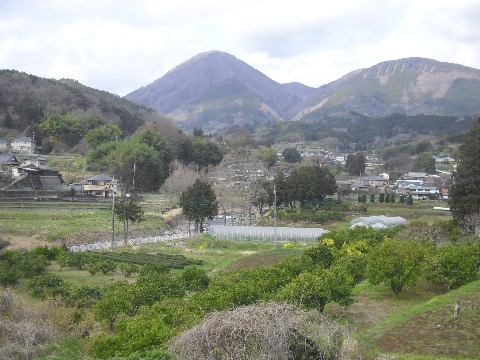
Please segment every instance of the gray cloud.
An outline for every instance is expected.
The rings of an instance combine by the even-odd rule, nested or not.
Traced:
[[[97,0],[2,0],[0,4],[0,68],[11,68],[46,77],[59,78],[66,77],[75,79],[89,86],[123,95],[153,81],[175,66],[200,52],[211,50],[225,51],[245,61],[279,82],[299,81],[311,86],[320,86],[356,69],[374,65],[379,62],[404,57],[420,56],[480,68],[478,53],[480,42],[480,28],[477,24],[480,13],[480,5],[475,0],[437,1],[391,0],[380,2],[373,0],[338,0],[334,2],[307,0],[286,1],[246,0],[240,2],[179,0],[172,2],[149,0],[125,1]]]

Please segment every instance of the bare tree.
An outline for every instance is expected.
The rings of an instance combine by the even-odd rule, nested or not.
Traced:
[[[172,198],[179,199],[181,193],[186,189],[194,184],[197,179],[199,179],[203,181],[206,180],[206,176],[204,172],[197,171],[195,167],[191,165],[187,166],[184,165],[178,161],[175,161],[170,168],[170,176],[166,179],[164,183],[160,189],[160,193],[164,194]]]
[[[5,360],[12,359],[31,359],[37,350],[47,342],[58,338],[59,334],[49,323],[47,319],[34,311],[29,307],[10,290],[5,288],[0,294],[3,312],[0,317],[0,358]]]

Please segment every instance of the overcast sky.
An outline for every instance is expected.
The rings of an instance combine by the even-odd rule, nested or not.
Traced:
[[[226,52],[249,64],[274,80],[282,83],[296,81],[312,87],[318,87],[357,69],[369,67],[383,61],[409,57],[422,57],[480,68],[480,1],[476,0],[287,0],[134,0],[0,0],[0,69],[15,69],[46,78],[72,78],[85,85],[123,96],[136,89],[152,82],[177,65],[202,52],[213,50]]]

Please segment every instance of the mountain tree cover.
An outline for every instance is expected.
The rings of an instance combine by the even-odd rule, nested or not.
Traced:
[[[416,171],[425,172],[429,174],[435,174],[436,172],[435,160],[430,154],[426,153],[420,153],[416,158],[414,162],[414,169],[412,170]]]
[[[210,165],[217,165],[223,157],[219,147],[206,139],[201,139],[193,141],[188,137],[184,136],[184,141],[179,141],[175,143],[161,133],[153,129],[146,128],[137,132],[130,137],[122,140],[103,143],[89,149],[87,153],[87,164],[90,171],[105,171],[112,174],[129,188],[137,188],[143,190],[157,190],[170,174],[170,165],[177,158],[184,163],[196,164],[201,168]],[[189,153],[179,152],[177,146],[190,148]]]
[[[88,131],[96,128],[104,124],[103,120],[97,116],[91,116],[84,120],[71,114],[61,115],[54,114],[41,122],[39,126],[41,130],[46,137],[52,136],[65,144],[70,148],[78,144],[82,138],[86,135]]]
[[[449,193],[449,203],[455,222],[467,231],[473,233],[480,224],[480,129],[480,118],[478,118],[471,129],[466,135],[464,141],[459,149],[459,157],[456,170],[453,175],[454,181]]]
[[[286,147],[282,152],[282,156],[286,162],[291,163],[296,163],[301,161],[301,155],[299,151],[296,148],[292,147]]]
[[[357,175],[357,176],[365,173],[365,158],[363,154],[364,153],[358,152],[360,153],[353,154],[349,154],[347,157],[345,167],[348,173],[352,175]]]
[[[315,111],[308,115],[308,121],[280,122],[264,125],[257,131],[261,138],[272,143],[286,139],[300,141],[315,141],[329,139],[342,151],[355,150],[366,150],[372,148],[372,144],[381,148],[388,144],[394,138],[401,134],[408,134],[408,143],[399,145],[395,142],[396,146],[403,146],[408,147],[408,153],[417,154],[425,151],[426,143],[421,137],[426,136],[438,136],[442,141],[458,143],[464,133],[469,130],[473,122],[473,117],[443,116],[421,114],[417,115],[393,114],[388,116],[375,118],[353,113],[342,116],[329,116],[321,115],[318,119],[314,119]],[[384,159],[397,155],[406,149],[399,151],[397,147],[394,153]]]
[[[101,144],[106,142],[113,141],[123,138],[123,133],[121,129],[117,125],[113,124],[104,124],[90,130],[86,133],[85,138],[91,147],[95,147]]]
[[[195,183],[184,191],[182,192],[179,204],[183,212],[190,221],[194,221],[196,231],[203,232],[203,221],[208,218],[212,218],[217,215],[219,206],[214,191],[209,183],[197,179]]]

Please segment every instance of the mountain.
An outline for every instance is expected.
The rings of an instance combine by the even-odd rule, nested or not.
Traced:
[[[191,129],[195,127],[201,127],[207,130],[211,128],[227,128],[233,125],[243,125],[249,123],[259,124],[285,119],[290,109],[300,103],[316,90],[299,83],[281,84],[276,82],[244,62],[227,53],[216,51],[211,51],[197,55],[176,67],[163,76],[152,83],[125,96],[128,99],[152,108],[173,118],[179,126],[185,129]]]
[[[386,116],[393,113],[401,113],[409,115],[421,114],[438,115],[471,115],[480,113],[480,70],[471,68],[465,66],[421,58],[409,58],[383,62],[369,68],[355,71],[345,76],[333,83],[318,89],[290,112],[293,119],[298,120],[312,120],[337,113],[355,112],[374,117]]]
[[[81,118],[86,118],[92,116],[99,116],[107,122],[117,124],[126,134],[130,134],[146,122],[150,122],[166,118],[153,110],[113,94],[85,86],[74,80],[66,79],[57,80],[43,78],[14,70],[0,70],[0,133],[20,134],[29,128],[34,128],[45,118],[53,114],[63,115],[69,113]]]
[[[274,121],[300,120],[305,121],[322,119],[329,116],[343,116],[354,113],[370,117],[388,116],[393,113],[443,115],[471,115],[480,113],[480,70],[458,65],[421,58],[408,58],[383,62],[369,68],[355,70],[333,82],[314,89],[299,83],[279,84],[244,62],[227,53],[213,51],[200,54],[179,65],[157,80],[127,95],[127,99],[153,108],[173,118],[177,125],[186,130],[200,127],[207,131],[224,129],[237,125],[270,123]]]

